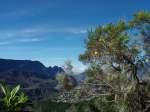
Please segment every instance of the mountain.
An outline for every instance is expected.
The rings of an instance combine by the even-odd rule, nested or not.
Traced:
[[[60,67],[56,66],[52,67],[45,67],[40,61],[22,60],[3,59],[0,59],[0,83],[2,83],[6,84],[10,87],[15,86],[19,84],[24,91],[31,99],[44,97],[48,95],[48,94],[52,94],[51,95],[56,92],[56,90],[55,88],[57,84],[57,81],[55,80],[57,72],[64,72],[64,70]]]
[[[49,67],[47,68],[48,74],[48,76],[55,79],[56,78],[56,74],[61,72],[65,72],[64,71],[61,67],[55,66],[53,67]],[[52,74],[53,74],[53,75],[52,76]]]
[[[32,74],[33,74],[38,77],[45,78],[55,78],[55,75],[59,72],[63,72],[63,69],[60,67],[56,66],[52,67],[48,67],[48,68],[44,66],[41,62],[37,61],[25,60],[18,60],[4,59],[0,59],[0,74],[1,76],[4,72],[6,74],[10,72],[16,72],[14,73],[18,72],[16,73],[26,72]]]
[[[51,67],[45,67],[42,63],[38,61],[24,60],[20,60],[4,59],[0,59],[0,82],[4,82],[10,85],[13,85],[20,84],[24,87],[28,87],[34,85],[34,86],[37,85],[39,86],[44,85],[43,82],[48,83],[51,81],[47,82],[45,81],[47,80],[52,80],[54,83],[55,79],[56,75],[58,72],[63,72],[63,70],[62,68],[57,66]],[[53,82],[53,84],[50,85],[55,85]]]

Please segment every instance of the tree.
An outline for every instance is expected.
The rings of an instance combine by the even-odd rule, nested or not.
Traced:
[[[120,100],[122,106],[126,105],[129,109],[124,111],[134,112],[135,111],[142,111],[147,108],[146,107],[146,99],[148,95],[146,87],[146,85],[143,80],[142,81],[138,75],[138,71],[140,71],[143,67],[144,69],[145,64],[150,64],[150,13],[146,12],[142,11],[144,12],[139,12],[134,15],[131,21],[125,22],[127,21],[121,20],[113,25],[113,23],[107,24],[103,26],[100,26],[88,32],[88,37],[86,41],[85,40],[86,48],[86,49],[84,53],[79,56],[79,60],[86,64],[90,65],[88,71],[88,72],[95,82],[99,81],[100,82],[104,82],[108,85],[113,89],[113,93],[118,95],[115,99],[115,104],[119,106],[119,108],[121,108],[119,102]],[[144,75],[146,74],[141,74]],[[99,76],[98,78],[96,77]]]
[[[117,71],[121,73],[124,71],[132,76],[132,77],[136,82],[138,84],[140,83],[140,79],[137,75],[137,70],[139,66],[142,63],[148,58],[149,58],[149,54],[147,55],[142,52],[144,52],[148,53],[148,47],[149,44],[145,45],[147,41],[142,41],[150,38],[147,35],[149,34],[150,22],[150,14],[145,12],[140,12],[136,14],[135,15],[133,19],[134,20],[129,21],[128,23],[122,20],[121,19],[118,23],[114,24],[111,23],[106,25],[97,27],[94,31],[89,31],[87,40],[86,41],[86,50],[84,54],[80,55],[79,59],[86,64],[89,63],[96,63],[102,66],[104,65],[108,65],[113,68]],[[134,33],[135,31],[139,34],[135,37]],[[144,36],[146,38],[137,38],[140,36]],[[141,45],[143,46],[141,48],[140,44]]]
[[[64,64],[63,68],[66,74],[71,75],[72,75],[73,71],[72,72],[73,66],[71,60],[66,60]]]
[[[73,70],[72,72],[73,67],[71,62],[72,61],[69,60],[65,61],[65,62],[63,67],[64,71],[65,72],[57,74],[57,77],[56,78],[60,86],[61,86],[66,90],[70,90],[76,86],[77,85],[77,81],[76,80],[72,75],[73,75]]]

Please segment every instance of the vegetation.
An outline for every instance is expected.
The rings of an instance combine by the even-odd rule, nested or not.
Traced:
[[[76,81],[74,77],[73,76],[73,69],[72,71],[73,67],[72,64],[70,60],[68,60],[64,63],[63,70],[64,68],[64,72],[57,74],[57,77],[56,78],[59,84],[62,88],[66,90],[70,90],[75,87],[77,82]]]
[[[40,101],[35,103],[34,107],[34,111],[37,112],[65,112],[70,106],[70,104],[69,103],[65,103],[59,102],[61,103],[53,102],[52,102],[49,100],[45,101]]]
[[[3,94],[2,103],[3,108],[1,109],[5,112],[20,112],[27,102],[28,101],[28,97],[25,95],[23,94],[25,93],[19,93],[20,91],[20,87],[19,85],[15,87],[15,88],[10,91],[10,90],[7,86],[3,85],[1,85],[1,89]]]
[[[146,12],[140,12],[135,14],[132,20],[128,22],[121,20],[118,23],[114,24],[111,23],[106,25],[97,27],[93,32],[93,30],[89,31],[87,40],[86,41],[86,50],[84,54],[80,55],[80,60],[86,64],[90,65],[88,71],[87,69],[87,74],[89,74],[89,78],[88,81],[95,83],[103,83],[111,87],[115,95],[114,102],[118,107],[120,112],[134,112],[138,111],[140,112],[146,109],[147,107],[145,99],[148,95],[147,86],[149,86],[145,80],[142,80],[142,76],[150,74],[143,74],[139,77],[140,72],[145,66],[145,64],[149,64],[150,58],[150,13]]]

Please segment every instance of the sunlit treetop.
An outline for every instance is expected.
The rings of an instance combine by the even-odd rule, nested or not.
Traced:
[[[133,20],[129,22],[129,25],[132,26],[137,27],[135,26],[146,24],[144,23],[150,24],[150,13],[145,11],[141,11],[143,12],[139,12],[135,14],[134,15],[134,16]]]
[[[128,27],[124,21],[120,21],[116,24],[108,24],[104,26],[97,27],[95,30],[96,31],[89,31],[88,34],[88,38],[86,42],[86,48],[85,54],[81,55],[80,58],[82,60],[86,59],[90,61],[90,60],[98,57],[107,56],[105,55],[114,56],[121,56],[121,54],[127,50],[127,43],[129,39],[129,37],[126,31],[128,28]]]

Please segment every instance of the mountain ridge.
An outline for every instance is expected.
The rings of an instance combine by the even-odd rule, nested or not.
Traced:
[[[24,60],[5,59],[0,58],[0,83],[2,83],[6,84],[10,86],[15,86],[19,84],[24,88],[33,88],[50,87],[54,88],[57,84],[56,78],[56,74],[59,72],[64,72],[64,70],[60,67],[56,66],[52,67],[45,67],[40,61]]]
[[[4,59],[0,58],[0,74],[10,71],[26,72],[34,73],[37,74],[41,74],[41,76],[49,78],[55,78],[56,74],[59,72],[63,72],[63,69],[62,68],[57,66],[51,67],[52,66],[48,67],[44,67],[46,66],[39,61],[25,60],[20,60],[8,59]]]

